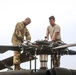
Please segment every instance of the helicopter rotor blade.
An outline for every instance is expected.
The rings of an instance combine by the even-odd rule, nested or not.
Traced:
[[[56,47],[52,48],[56,50],[57,49],[63,49],[64,48],[76,46],[76,43],[72,43],[74,44],[67,44]]]
[[[3,53],[9,50],[14,50],[12,51],[16,50],[20,50],[22,48],[18,46],[11,46],[13,45],[9,46],[6,46],[0,45],[0,53]]]
[[[30,61],[29,55],[27,55],[24,53],[22,53],[20,57],[21,59],[21,63],[25,62]],[[7,65],[12,66],[13,64],[13,56],[8,58],[7,58],[3,60],[1,60],[7,64]],[[0,63],[0,70],[7,68],[1,61]],[[34,60],[35,58],[35,56],[34,58],[32,55],[31,60]],[[37,59],[38,58],[36,58],[36,59]]]

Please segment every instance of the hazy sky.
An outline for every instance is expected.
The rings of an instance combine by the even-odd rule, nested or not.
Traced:
[[[30,17],[32,21],[30,25],[29,24],[28,28],[32,37],[32,42],[36,40],[40,40],[44,39],[46,33],[46,29],[49,24],[49,19],[48,21],[49,16],[54,15],[56,18],[56,22],[61,28],[61,32],[62,40],[67,43],[76,43],[76,0],[0,0],[0,45],[11,45],[11,39],[16,23],[22,21],[27,17]],[[75,55],[73,56],[66,55],[61,57],[61,67],[71,68],[76,69],[76,58],[75,60],[76,56]],[[0,54],[0,60],[1,60],[14,54],[13,53],[12,51],[11,51],[9,51],[3,54]],[[20,65],[22,66],[21,67],[25,68],[24,66],[25,64],[26,68],[29,68],[29,64],[28,63],[24,63]],[[76,48],[74,47],[75,48],[71,48],[69,49],[73,49],[75,50]],[[50,64],[50,62],[48,64],[49,66]],[[50,59],[49,57],[49,61],[51,60]],[[34,67],[33,65],[32,68]],[[36,67],[39,68],[38,66]],[[38,65],[40,64],[36,64]],[[27,65],[28,64],[28,67]]]

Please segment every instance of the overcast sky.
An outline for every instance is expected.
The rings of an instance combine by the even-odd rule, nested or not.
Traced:
[[[32,42],[37,41],[35,40],[40,40],[44,39],[46,33],[46,29],[49,24],[49,19],[48,21],[49,16],[54,15],[56,19],[56,23],[61,26],[61,32],[62,40],[67,43],[76,43],[76,0],[0,0],[0,45],[11,45],[12,43],[11,44],[11,39],[16,23],[22,21],[27,17],[30,17],[32,21],[30,25],[29,24],[28,28],[32,37]],[[61,57],[61,67],[76,69],[76,58],[75,60],[76,56],[75,55],[73,56],[66,55]],[[12,51],[11,51],[9,51],[3,54],[0,54],[0,60],[1,60],[14,54],[13,53]],[[28,63],[25,63],[20,65],[22,66],[20,67],[26,68],[23,66],[25,65],[27,69],[28,67],[29,69],[29,65]],[[74,46],[73,48],[69,48],[75,50],[76,50],[76,49]],[[50,64],[50,62],[48,64],[49,66]],[[50,59],[49,57],[49,61],[51,60]],[[38,65],[37,68],[39,68]],[[26,65],[28,64],[28,66]],[[33,66],[32,67],[33,69]]]

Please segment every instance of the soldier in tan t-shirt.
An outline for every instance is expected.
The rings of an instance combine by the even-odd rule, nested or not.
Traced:
[[[18,44],[23,43],[24,39],[24,35],[26,38],[26,40],[31,40],[31,37],[29,32],[26,26],[31,23],[31,19],[30,18],[26,18],[24,21],[20,22],[17,23],[15,27],[15,28],[12,38],[12,44],[15,45],[20,45]],[[18,51],[14,51],[13,63],[15,67],[14,69],[16,70],[20,70],[21,69],[20,66],[21,61],[20,60],[20,52]],[[25,58],[26,58],[26,57],[25,56]]]
[[[61,42],[60,27],[60,26],[55,23],[55,18],[56,17],[53,16],[49,17],[49,19],[50,24],[47,28],[46,36],[48,41],[49,39],[49,34],[52,42],[54,41],[57,42]],[[59,67],[60,65],[60,55],[53,55],[55,54],[51,55],[53,64],[53,67]]]

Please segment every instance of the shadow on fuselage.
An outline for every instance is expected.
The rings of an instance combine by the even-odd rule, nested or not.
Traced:
[[[69,69],[56,67],[56,68],[49,69],[47,70],[45,69],[41,70],[43,69],[35,71],[33,70],[13,70],[2,72],[0,72],[0,75],[76,75],[76,70]]]
[[[36,72],[33,70],[8,70],[10,71],[0,72],[0,75],[46,75],[46,70],[37,70]]]

